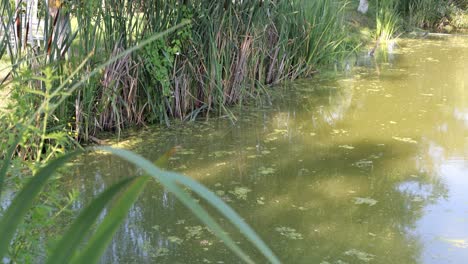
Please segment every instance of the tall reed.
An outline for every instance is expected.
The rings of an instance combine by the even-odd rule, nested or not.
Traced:
[[[217,1],[197,0],[193,1],[167,0],[144,1],[112,0],[68,1],[59,10],[59,14],[71,20],[71,31],[57,38],[55,18],[48,15],[45,0],[40,8],[41,19],[44,23],[44,46],[26,45],[17,53],[9,55],[14,58],[13,65],[20,64],[11,71],[17,77],[20,69],[28,69],[32,75],[40,75],[44,67],[52,67],[53,72],[62,80],[74,70],[90,52],[94,54],[83,66],[77,75],[84,75],[92,71],[97,64],[127,48],[136,45],[152,34],[163,31],[186,20],[192,21],[190,25],[159,40],[134,54],[121,58],[108,66],[96,76],[87,80],[87,85],[81,87],[59,106],[55,121],[69,127],[76,139],[87,140],[98,131],[107,130],[120,132],[124,127],[162,122],[169,123],[172,118],[193,119],[201,115],[228,113],[228,105],[241,103],[262,93],[267,85],[311,75],[322,65],[335,61],[345,53],[344,44],[346,37],[343,26],[344,2],[336,0],[298,1],[287,0],[275,1]],[[43,89],[43,82],[27,82],[30,89]],[[6,28],[12,18],[2,21],[2,26]],[[53,53],[43,47],[50,42]],[[2,45],[9,47],[10,39],[5,39]],[[4,5],[10,1],[1,0]],[[10,5],[8,13],[13,12]]]
[[[380,42],[384,42],[393,39],[400,26],[400,16],[398,10],[398,1],[392,0],[383,0],[381,1],[377,1],[376,16],[376,27],[375,38]]]
[[[122,223],[131,207],[150,179],[154,178],[175,195],[185,205],[245,263],[254,263],[252,259],[231,237],[221,226],[182,186],[191,190],[218,211],[250,241],[270,263],[279,263],[278,259],[256,233],[223,201],[202,185],[189,178],[179,174],[161,170],[150,162],[135,154],[128,151],[102,147],[98,147],[93,150],[108,152],[120,157],[142,168],[148,176],[127,178],[110,187],[98,196],[83,210],[48,256],[45,263],[98,263],[100,258],[120,224]],[[4,143],[6,137],[5,148],[1,150],[3,155],[0,170],[0,198],[4,189],[4,184],[16,152],[25,150],[25,138],[31,137],[39,142],[31,143],[32,146],[38,145],[38,154],[29,154],[38,164],[31,179],[17,194],[0,216],[0,260],[5,261],[13,261],[10,257],[11,247],[15,247],[14,238],[17,230],[27,217],[30,209],[48,181],[55,172],[83,151],[75,151],[50,160],[41,158],[45,140],[50,139],[49,124],[48,120],[55,116],[64,102],[71,98],[80,87],[91,77],[126,58],[132,53],[185,25],[181,24],[139,42],[138,44],[116,53],[114,57],[100,64],[92,71],[81,76],[77,74],[88,64],[89,56],[66,78],[56,86],[52,85],[56,79],[51,66],[44,69],[42,78],[21,74],[22,81],[39,81],[45,83],[46,91],[28,90],[23,93],[27,95],[36,95],[41,99],[35,107],[25,113],[13,113],[17,119],[5,119],[10,122],[16,120],[15,131],[0,130],[0,142]],[[155,163],[160,165],[169,159],[169,153]],[[81,246],[87,238],[87,246]],[[39,127],[34,126],[40,120]],[[30,217],[31,222],[37,218]],[[102,219],[103,214],[107,215]]]

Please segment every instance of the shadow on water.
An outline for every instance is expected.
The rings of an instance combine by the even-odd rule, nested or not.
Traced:
[[[130,133],[119,145],[132,149],[153,160],[173,146],[182,146],[177,154],[171,158],[170,168],[187,174],[206,185],[236,209],[286,263],[395,263],[436,263],[444,258],[456,262],[464,258],[464,237],[456,238],[444,233],[433,233],[427,229],[436,222],[462,216],[467,221],[466,213],[452,206],[453,215],[430,214],[454,204],[453,197],[468,202],[467,196],[457,196],[452,175],[464,183],[462,174],[467,165],[468,98],[466,92],[466,40],[453,39],[442,41],[407,40],[397,49],[390,62],[379,63],[378,75],[374,67],[357,67],[352,74],[325,80],[302,81],[274,88],[272,105],[261,107],[244,107],[236,112],[238,120],[235,124],[222,118],[165,128],[156,128]],[[148,187],[133,208],[103,259],[104,263],[127,262],[147,263],[157,261],[168,263],[238,263],[237,259],[170,194],[155,183]],[[81,161],[83,165],[75,167],[70,187],[79,188],[84,197],[93,197],[111,183],[139,172],[126,163],[109,156],[87,156]],[[251,247],[229,226],[225,227],[247,251]],[[452,250],[440,258],[430,255],[434,247]],[[468,237],[461,224],[452,224],[462,236]],[[257,252],[250,252],[260,264],[262,260]],[[75,203],[75,209],[82,208],[84,201]]]

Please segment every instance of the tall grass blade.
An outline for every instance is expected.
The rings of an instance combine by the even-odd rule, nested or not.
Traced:
[[[249,256],[234,242],[230,236],[226,234],[216,221],[212,218],[206,210],[197,203],[181,188],[177,184],[177,182],[185,182],[189,188],[194,187],[194,191],[206,199],[210,204],[216,208],[222,208],[221,212],[227,216],[229,216],[228,220],[232,222],[235,226],[239,227],[241,232],[254,242],[254,246],[272,263],[281,263],[278,259],[266,245],[244,221],[231,208],[231,212],[225,208],[229,207],[221,199],[212,199],[214,195],[206,188],[201,188],[188,180],[184,181],[185,176],[176,176],[177,174],[161,170],[151,163],[140,156],[127,150],[104,147],[96,147],[95,149],[111,153],[128,161],[143,169],[149,175],[153,177],[166,187],[170,191],[186,206],[226,244],[226,246],[239,256],[242,260],[248,263],[253,263]],[[211,193],[210,195],[205,193]]]
[[[121,224],[126,218],[131,207],[135,202],[140,194],[144,189],[146,182],[152,178],[147,176],[145,177],[139,177],[131,181],[128,187],[123,192],[118,194],[117,197],[112,206],[109,210],[105,218],[87,244],[86,247],[71,263],[97,263],[104,252],[107,246],[112,240],[113,235]]]
[[[22,135],[20,134],[21,135],[17,135],[15,140],[9,148],[5,156],[3,161],[2,166],[0,169],[0,198],[2,193],[5,177],[11,163],[11,159],[16,149],[16,148],[20,141]],[[1,254],[0,256],[1,258]]]
[[[43,168],[38,171],[38,172],[30,181],[19,193],[12,202],[1,219],[0,222],[0,232],[1,236],[0,243],[0,260],[4,257],[6,253],[17,228],[23,221],[28,210],[39,193],[49,178],[53,175],[56,170],[62,166],[68,161],[79,154],[79,150],[74,152],[70,153],[56,159],[51,162]]]
[[[184,185],[189,188],[207,201],[220,212],[252,242],[268,260],[272,263],[281,263],[271,250],[256,233],[236,212],[221,199],[206,187],[190,178],[184,176],[176,173],[166,172],[178,182]]]
[[[138,179],[134,177],[123,180],[109,188],[92,201],[92,202],[76,219],[53,251],[47,262],[49,264],[56,264],[69,263],[73,256],[77,251],[87,234],[91,231],[92,227],[108,203],[121,191],[130,189],[130,193],[126,195],[137,195],[131,187],[140,186],[138,183],[144,183],[145,178]],[[122,215],[118,216],[114,210],[112,215],[120,218],[116,219],[110,219],[107,216],[104,224],[98,231],[97,236],[92,238],[92,242],[96,243],[95,239],[104,243],[109,239],[108,237],[114,229],[114,225],[118,224],[121,219]],[[124,210],[129,204],[122,204],[117,207],[123,206]],[[101,247],[106,245],[101,245],[96,251],[101,251]],[[126,212],[122,212],[125,218],[127,210]],[[89,251],[84,252],[91,255]]]

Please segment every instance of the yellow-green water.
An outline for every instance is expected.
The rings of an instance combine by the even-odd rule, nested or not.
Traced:
[[[258,233],[285,263],[466,263],[468,253],[468,37],[454,37],[427,40],[404,40],[383,62],[377,63],[371,59],[360,59],[352,71],[336,79],[306,80],[275,88],[271,103],[260,107],[249,107],[235,112],[238,119],[234,124],[226,118],[188,124],[168,129],[158,128],[135,132],[119,144],[132,149],[153,160],[173,146],[182,146],[171,160],[170,167],[200,181],[225,199]],[[153,183],[136,203],[103,259],[107,263],[239,263],[238,259],[169,193]],[[126,163],[108,156],[86,157],[73,171],[73,184],[86,196],[96,195],[112,182],[139,172]],[[255,257],[259,264],[265,260],[233,229],[226,226],[242,247]],[[75,208],[83,207],[81,203],[76,203]]]

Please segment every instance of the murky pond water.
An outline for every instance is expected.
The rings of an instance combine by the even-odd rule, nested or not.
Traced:
[[[238,120],[235,124],[225,118],[183,125],[176,128],[143,130],[125,139],[121,144],[153,160],[175,145],[183,147],[171,160],[170,167],[200,181],[226,200],[259,234],[285,263],[465,263],[468,253],[468,37],[403,41],[384,64],[364,60],[353,72],[336,79],[302,81],[276,88],[282,96],[272,95],[272,103],[258,108],[247,107],[236,113]],[[103,259],[104,263],[239,263],[238,259],[171,195],[155,183],[149,186],[133,208]],[[132,166],[109,156],[88,157],[73,171],[74,184],[84,195],[96,195],[112,182],[136,173]],[[266,262],[233,228],[225,225],[238,242],[260,263]]]

